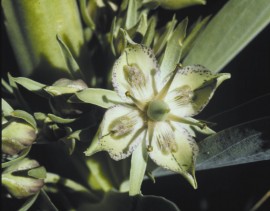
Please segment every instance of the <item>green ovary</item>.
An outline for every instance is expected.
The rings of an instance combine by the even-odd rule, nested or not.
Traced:
[[[156,121],[162,121],[166,119],[168,112],[169,114],[170,109],[169,107],[164,101],[160,100],[154,100],[149,103],[147,111],[147,115],[151,120]]]

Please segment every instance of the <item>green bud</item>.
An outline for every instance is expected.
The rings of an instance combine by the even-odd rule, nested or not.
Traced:
[[[2,183],[7,189],[11,195],[19,199],[27,197],[35,194],[38,193],[43,186],[44,184],[44,180],[46,176],[46,171],[44,167],[40,166],[38,162],[34,160],[31,160],[27,158],[24,158],[24,159],[17,163],[7,168],[2,174]]]
[[[57,96],[65,94],[71,94],[89,87],[87,85],[83,80],[80,79],[76,80],[72,80],[64,78],[57,80],[52,86],[48,86],[44,88],[44,90],[53,96]]]
[[[32,145],[32,144],[35,140],[37,136],[36,133],[36,129],[31,125],[27,122],[21,119],[16,118],[12,118],[11,120],[2,125],[2,152],[6,154],[13,155],[17,154],[18,153],[22,150]]]

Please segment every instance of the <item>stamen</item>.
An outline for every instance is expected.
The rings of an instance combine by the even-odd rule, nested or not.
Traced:
[[[185,124],[192,125],[200,127],[200,129],[204,129],[208,126],[204,123],[199,121],[195,121],[191,119],[184,118],[176,116],[170,113],[169,115],[168,113],[167,119],[169,119],[169,120]]]
[[[148,142],[149,142],[147,147],[147,151],[150,152],[154,151],[153,150],[152,142],[153,138],[154,129],[155,125],[154,122],[148,121]]]
[[[177,65],[172,75],[168,81],[162,89],[157,95],[155,98],[155,99],[159,100],[163,100],[167,94],[172,83],[174,78],[178,71],[178,69],[182,67],[182,65],[181,64],[177,64]]]
[[[130,91],[126,91],[125,93],[126,97],[130,98],[137,107],[142,111],[144,111],[146,104],[141,102],[131,95]]]

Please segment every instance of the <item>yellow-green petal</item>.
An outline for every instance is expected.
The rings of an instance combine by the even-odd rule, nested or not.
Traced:
[[[135,109],[136,108],[121,105],[117,105],[107,110],[102,121],[101,126],[99,137],[99,141],[95,151],[107,151],[111,157],[115,160],[120,160],[125,158],[129,156],[135,149],[142,140],[144,128],[143,127],[144,122],[143,121],[142,115],[139,110]]]
[[[146,144],[151,144],[151,150],[149,150],[149,155],[154,162],[158,165],[166,169],[179,173],[186,178],[193,187],[197,189],[197,184],[195,176],[195,162],[198,151],[197,145],[193,138],[187,130],[179,125],[171,123],[163,122],[157,122],[155,125],[152,141]]]
[[[182,117],[193,116],[199,113],[207,104],[212,97],[215,91],[220,84],[225,80],[230,78],[230,74],[226,73],[216,74],[212,74],[211,71],[200,65],[192,65],[179,69],[171,85],[168,93],[165,98],[165,102],[169,105],[171,110],[173,114]]]
[[[145,46],[137,44],[130,44],[123,52],[119,58],[115,63],[113,67],[112,78],[112,82],[115,90],[119,95],[122,99],[130,101],[126,97],[126,92],[128,91],[137,99],[142,101],[146,101],[153,97],[155,88],[154,79],[157,74],[158,70],[157,62],[153,53],[151,49]]]

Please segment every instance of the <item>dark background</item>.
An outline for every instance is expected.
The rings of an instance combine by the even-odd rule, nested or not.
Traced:
[[[219,168],[211,170],[198,171],[196,174],[199,188],[195,190],[179,175],[157,178],[155,185],[150,181],[145,181],[142,187],[142,193],[146,195],[158,195],[163,196],[177,204],[181,210],[187,211],[200,210],[202,211],[207,210],[213,211],[226,210],[249,210],[266,192],[270,190],[270,161],[259,162],[234,166]],[[218,113],[235,107],[240,104],[253,99],[270,93],[270,26],[268,26],[235,58],[221,71],[226,72],[230,72],[232,76],[231,80],[226,81],[216,93],[214,97],[206,108],[199,117],[203,119],[206,119]],[[244,122],[269,115],[270,106],[269,97],[262,97],[263,100],[254,101],[241,109],[235,110],[218,118],[214,118],[218,130]],[[3,21],[1,21],[1,72],[5,78],[8,70],[15,76],[19,75],[18,68],[3,26]],[[199,14],[206,16],[210,14],[214,14],[228,1],[224,0],[208,0],[207,6],[197,6],[181,10],[176,14],[179,21],[188,15],[191,23],[197,19]],[[171,11],[168,11],[160,9],[159,13],[161,22],[171,19]],[[270,209],[269,201],[258,210],[260,211]]]

